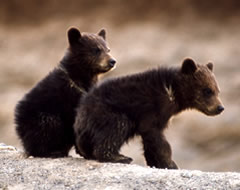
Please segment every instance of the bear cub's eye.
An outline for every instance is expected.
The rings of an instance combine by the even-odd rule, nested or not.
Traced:
[[[204,90],[203,88],[203,95],[207,97],[209,97],[213,95],[214,94],[213,90],[209,88],[205,88]]]
[[[100,54],[102,50],[98,47],[94,48],[92,49],[94,50],[92,50],[94,54],[98,55],[99,54]]]

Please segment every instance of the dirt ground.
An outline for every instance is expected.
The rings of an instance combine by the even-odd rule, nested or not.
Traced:
[[[143,71],[163,65],[172,66],[180,65],[184,58],[191,57],[199,63],[206,63],[211,60],[214,64],[214,71],[221,90],[220,96],[225,106],[224,114],[214,117],[209,117],[195,111],[184,112],[173,118],[166,133],[173,150],[173,158],[182,169],[195,169],[207,171],[240,171],[240,89],[240,49],[239,45],[240,37],[239,17],[231,17],[231,19],[220,19],[216,21],[206,18],[187,17],[178,21],[178,17],[167,19],[160,17],[151,19],[151,14],[142,21],[124,18],[124,22],[116,21],[107,14],[100,17],[78,15],[62,17],[55,16],[40,23],[22,24],[7,24],[1,21],[0,34],[0,133],[0,142],[20,147],[20,143],[15,134],[13,116],[15,106],[18,100],[52,69],[56,66],[63,56],[67,46],[66,30],[71,26],[77,26],[81,31],[90,32],[97,32],[103,27],[107,29],[107,38],[112,54],[118,62],[117,69],[105,75],[101,79],[120,76]],[[135,163],[144,165],[144,160],[142,154],[141,139],[136,139],[123,147],[123,153],[133,157]]]

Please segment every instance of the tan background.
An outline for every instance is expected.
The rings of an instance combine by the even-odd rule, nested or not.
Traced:
[[[211,1],[185,0],[171,0],[167,1],[161,0],[106,0],[102,1],[98,0],[84,1],[71,0],[67,1],[59,0],[46,0],[38,1],[26,0],[20,1],[16,0],[0,1],[0,138],[0,142],[21,147],[15,133],[13,118],[14,107],[19,99],[52,69],[56,66],[63,56],[67,46],[66,30],[71,26],[77,26],[81,31],[90,32],[97,32],[103,27],[107,29],[107,39],[118,64],[115,70],[103,77],[114,77],[142,71],[162,65],[180,65],[184,57],[192,57],[199,63],[207,63],[210,59],[214,64],[214,70],[221,89],[221,97],[226,109],[223,114],[216,117],[208,117],[195,111],[188,111],[180,114],[171,121],[170,126],[166,132],[173,149],[174,159],[182,169],[198,169],[208,171],[240,171],[240,57],[240,0],[215,0]],[[123,148],[124,153],[133,157],[136,164],[144,164],[140,140],[136,139]]]

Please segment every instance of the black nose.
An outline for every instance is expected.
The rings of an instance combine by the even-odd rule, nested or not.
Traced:
[[[112,67],[115,65],[116,61],[114,59],[110,59],[109,61],[109,65]]]
[[[217,107],[217,108],[218,113],[222,113],[220,112],[224,111],[224,107],[220,105]]]

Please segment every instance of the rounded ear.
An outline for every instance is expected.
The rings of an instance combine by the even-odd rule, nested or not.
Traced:
[[[101,29],[98,33],[99,37],[100,35],[105,41],[106,39],[106,30],[105,29]]]
[[[182,68],[181,69],[182,73],[187,74],[192,74],[197,70],[197,66],[194,61],[190,58],[186,58],[183,62],[182,64]]]
[[[213,63],[209,62],[210,63],[206,63],[208,64],[206,65],[210,71],[213,71]]]
[[[80,37],[81,39],[81,34],[79,30],[75,28],[70,28],[68,31],[68,36],[69,44],[72,45],[76,44],[78,41]]]

